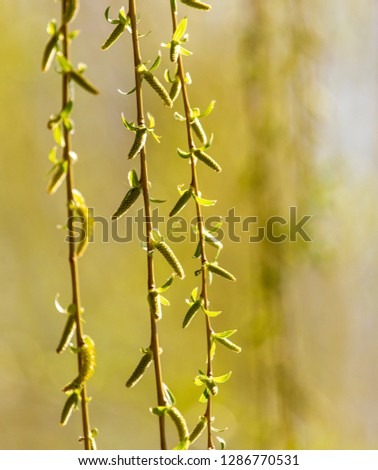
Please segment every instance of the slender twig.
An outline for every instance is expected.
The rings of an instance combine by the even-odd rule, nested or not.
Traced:
[[[76,253],[74,237],[69,236],[69,261],[71,274],[72,292],[72,303],[75,307],[76,325],[76,333],[77,347],[79,348],[84,345],[83,333],[81,317],[81,304],[79,280],[78,258]],[[74,212],[72,202],[74,199],[73,191],[74,187],[74,178],[72,164],[72,159],[70,158],[71,144],[70,134],[67,128],[63,126],[65,145],[63,152],[63,157],[67,164],[66,188],[68,212],[68,233],[72,236],[73,228]],[[86,385],[84,383],[81,390],[81,403],[82,423],[84,436],[84,446],[86,450],[91,450],[90,439],[90,429]],[[69,47],[68,28],[64,21],[67,5],[66,0],[62,0],[62,28],[61,30],[63,38],[63,53],[66,59],[69,60]],[[63,73],[62,78],[62,109],[64,109],[69,101],[69,77],[67,73]],[[78,369],[81,370],[82,366],[82,355],[79,351],[78,358]]]
[[[193,139],[192,129],[190,124],[191,118],[190,114],[191,110],[185,77],[185,72],[181,54],[179,54],[177,59],[178,69],[185,112],[187,137],[190,154],[191,168],[191,186],[196,196],[200,196],[199,187],[195,158],[193,154],[195,147]],[[208,310],[207,275],[205,267],[207,261],[205,243],[203,219],[201,207],[199,203],[195,199],[195,203],[200,246],[202,271],[202,284],[200,297],[202,298],[204,308]],[[213,375],[211,352],[211,337],[212,331],[211,322],[208,315],[204,315],[206,324],[206,339],[207,361],[207,375],[210,379]],[[212,402],[211,395],[208,396],[206,411],[204,415],[207,420],[207,445],[208,449],[214,449],[211,426],[211,412]],[[173,33],[177,30],[177,11],[174,7],[174,2],[171,2],[171,15],[172,19]]]
[[[153,241],[151,234],[153,229],[152,220],[152,214],[149,191],[148,169],[145,146],[140,150],[140,161],[141,169],[140,182],[142,189],[144,201],[145,223],[145,233],[147,249],[147,267],[148,271],[147,286],[149,292],[156,287],[155,282],[153,248]],[[142,63],[138,35],[137,25],[136,4],[135,0],[129,0],[129,14],[131,25],[135,72],[135,77],[137,109],[137,119],[139,127],[145,125],[141,79],[141,75],[137,69]],[[164,395],[161,364],[159,352],[159,342],[157,321],[151,313],[151,342],[150,347],[153,353],[154,360],[155,376],[158,405],[163,406],[167,405]],[[162,450],[167,449],[165,426],[165,417],[163,413],[159,418],[160,446]]]

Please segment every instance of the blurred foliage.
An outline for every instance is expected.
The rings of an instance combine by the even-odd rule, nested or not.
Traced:
[[[237,215],[268,218],[272,211],[287,218],[289,206],[297,206],[299,215],[314,214],[308,226],[312,244],[249,244],[249,233],[240,233],[240,244],[223,239],[222,264],[238,276],[237,284],[217,279],[211,287],[211,297],[223,300],[210,308],[225,312],[215,320],[219,331],[236,326],[243,352],[237,356],[218,348],[216,369],[234,372],[214,406],[217,427],[229,426],[225,434],[229,449],[274,448],[376,448],[378,409],[376,400],[378,351],[374,334],[378,327],[376,286],[378,277],[376,241],[376,111],[377,93],[376,1],[337,0],[333,2],[217,0],[210,15],[192,12],[188,27],[191,49],[192,105],[205,109],[210,99],[216,99],[216,107],[205,126],[216,135],[211,152],[224,169],[215,179],[205,166],[200,173],[201,186],[213,189],[203,197],[219,200],[216,208],[206,208],[206,215],[224,215],[234,206]],[[49,0],[32,1],[4,2],[0,23],[2,29],[0,87],[1,187],[1,270],[0,365],[1,417],[0,446],[4,449],[65,449],[76,448],[74,439],[81,431],[77,414],[65,429],[58,426],[62,400],[61,385],[72,376],[72,357],[59,358],[55,351],[63,321],[54,308],[54,296],[59,291],[63,303],[69,301],[68,263],[64,232],[55,228],[65,219],[64,193],[48,197],[45,190],[51,137],[46,127],[49,114],[59,107],[59,79],[40,73],[41,56],[46,39],[45,25],[57,12],[57,4]],[[126,390],[124,383],[138,360],[140,343],[148,344],[148,309],[145,296],[145,258],[137,240],[127,243],[102,242],[103,226],[96,224],[94,242],[81,263],[82,298],[90,336],[96,338],[98,368],[89,386],[93,425],[99,428],[98,446],[102,449],[158,448],[157,420],[146,411],[150,405],[153,374],[148,374],[133,390]],[[102,15],[107,5],[85,0],[75,22],[80,31],[72,61],[84,60],[102,93],[96,100],[77,90],[74,145],[80,160],[75,167],[76,179],[95,215],[110,218],[127,187],[127,152],[132,142],[120,119],[121,111],[129,121],[135,119],[133,98],[120,97],[116,89],[129,90],[133,77],[119,57],[131,63],[131,43],[120,39],[106,55],[99,49],[110,31]],[[193,285],[195,243],[182,242],[174,248],[189,273],[183,282],[175,283],[169,293],[170,305],[159,328],[164,348],[164,373],[192,429],[202,411],[193,381],[199,363],[204,362],[203,323],[196,317],[189,333],[181,327],[186,308],[184,301]],[[146,89],[146,101],[156,119],[156,130],[163,142],[149,144],[150,169],[155,175],[152,196],[174,202],[177,198],[176,185],[186,182],[187,170],[173,149],[182,144],[183,130],[168,111],[161,113],[161,101]],[[145,32],[152,31],[143,44],[147,57],[155,58],[156,45],[167,40],[170,22],[168,11],[156,28],[155,0],[143,1]],[[170,269],[160,266],[157,281],[166,280]],[[173,204],[158,207],[166,217]],[[117,0],[111,7],[117,11],[123,4]],[[194,447],[204,447],[201,438]],[[181,215],[190,216],[187,207]]]

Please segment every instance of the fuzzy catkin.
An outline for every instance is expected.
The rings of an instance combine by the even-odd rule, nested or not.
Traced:
[[[133,387],[142,377],[144,374],[146,370],[150,365],[153,359],[152,351],[149,348],[144,354],[141,359],[134,371],[126,383],[126,387],[129,388]]]
[[[151,72],[147,71],[143,72],[143,76],[147,82],[152,88],[159,96],[162,100],[166,106],[171,107],[173,106],[173,103],[167,91],[158,79]]]
[[[173,269],[176,274],[182,279],[185,277],[185,274],[182,266],[170,247],[163,241],[159,241],[155,246],[155,247],[164,257]]]

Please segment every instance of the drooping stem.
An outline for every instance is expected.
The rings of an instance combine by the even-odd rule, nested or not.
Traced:
[[[66,184],[68,225],[69,241],[69,260],[72,288],[72,303],[75,307],[76,325],[76,335],[77,347],[79,348],[84,345],[81,315],[81,302],[79,280],[78,258],[76,254],[74,237],[72,237],[73,231],[74,210],[72,204],[74,200],[73,189],[74,191],[74,178],[71,158],[70,157],[71,145],[70,134],[67,128],[63,126],[65,146],[63,150],[63,157],[67,164],[67,169]],[[86,387],[84,383],[81,390],[81,408],[84,443],[85,450],[91,450],[90,439],[90,428]],[[69,45],[68,28],[64,20],[66,13],[67,4],[66,0],[62,0],[62,26],[61,31],[63,38],[63,53],[66,59],[69,60]],[[63,73],[62,78],[62,109],[65,109],[69,100],[69,77],[67,73]],[[82,359],[80,351],[78,357],[78,369],[81,370],[82,366]]]
[[[149,190],[148,170],[145,146],[140,150],[140,163],[141,167],[140,182],[143,191],[145,220],[145,232],[147,251],[147,285],[148,291],[155,288],[154,259],[152,254],[153,250],[153,240],[151,236],[153,227],[152,222],[152,214]],[[137,119],[139,127],[145,125],[143,105],[143,99],[141,81],[141,75],[138,71],[138,66],[142,64],[138,35],[137,25],[136,4],[135,0],[129,0],[129,15],[131,24],[135,74],[135,78],[137,109]],[[164,395],[161,364],[159,352],[160,348],[159,346],[158,327],[156,318],[151,313],[151,342],[150,347],[153,353],[158,406],[163,406],[167,404]],[[162,450],[167,450],[165,427],[165,417],[163,414],[159,419],[160,445]]]
[[[191,110],[185,77],[185,72],[181,54],[179,54],[177,59],[178,73],[181,84],[181,89],[185,114],[188,145],[190,154],[191,170],[191,186],[196,196],[200,196],[198,178],[195,159],[193,153],[195,146],[193,138],[192,128],[190,124],[191,118]],[[201,207],[196,198],[195,203],[200,247],[202,271],[201,284],[202,284],[200,297],[202,298],[204,308],[208,310],[207,275],[205,267],[207,261],[205,243],[203,219]],[[211,339],[212,329],[209,315],[205,315],[206,331],[207,370],[207,375],[210,379],[213,376],[211,350]],[[209,393],[206,410],[204,415],[207,420],[207,445],[208,449],[214,449],[211,426],[211,417],[212,399]],[[173,33],[177,30],[177,11],[175,7],[175,2],[171,2],[171,15],[172,19]]]

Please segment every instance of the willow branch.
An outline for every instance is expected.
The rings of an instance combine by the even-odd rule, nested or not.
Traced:
[[[144,201],[145,223],[145,231],[147,250],[147,271],[148,269],[147,286],[149,292],[156,287],[155,282],[153,250],[153,241],[151,234],[153,228],[152,223],[152,214],[149,191],[149,187],[148,170],[145,146],[140,150],[140,162],[141,168],[140,183],[142,187]],[[129,15],[131,24],[134,61],[137,109],[137,120],[139,126],[144,126],[145,122],[144,116],[141,75],[138,71],[138,66],[142,64],[138,35],[137,25],[136,4],[135,0],[129,0]],[[159,342],[157,321],[151,313],[151,342],[150,347],[153,352],[156,385],[158,405],[163,406],[167,404],[164,395],[161,364],[159,352]],[[165,415],[159,416],[160,446],[162,450],[167,449],[165,426]]]

